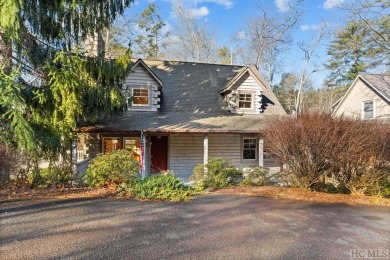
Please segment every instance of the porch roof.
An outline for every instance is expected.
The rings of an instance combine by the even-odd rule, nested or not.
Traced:
[[[150,132],[195,132],[199,133],[203,132],[226,133],[260,133],[262,127],[264,126],[267,116],[261,115],[235,115],[227,112],[222,115],[219,113],[202,113],[178,112],[174,113],[150,112],[127,112],[126,114],[119,117],[109,119],[103,123],[92,126],[79,127],[78,132],[135,132],[139,131]]]

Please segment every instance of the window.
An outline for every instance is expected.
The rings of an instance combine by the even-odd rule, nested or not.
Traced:
[[[257,146],[257,139],[255,138],[244,138],[243,141],[243,150],[242,154],[243,160],[256,160]]]
[[[103,151],[104,153],[108,153],[115,150],[119,150],[120,148],[120,142],[121,138],[117,137],[119,138],[103,138]]]
[[[141,157],[140,140],[140,138],[138,137],[130,137],[128,138],[124,138],[124,146],[123,144],[124,149],[128,150],[133,152],[134,158],[139,161]]]
[[[374,101],[372,100],[366,100],[368,101],[363,101],[363,118],[366,119],[374,118]]]
[[[133,95],[132,97],[134,106],[148,106],[149,104],[149,89],[145,88],[133,88]]]
[[[237,106],[241,109],[251,109],[252,107],[252,94],[246,93],[242,93],[240,94],[239,95],[239,106]]]

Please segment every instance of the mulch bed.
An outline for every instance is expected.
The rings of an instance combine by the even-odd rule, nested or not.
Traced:
[[[80,188],[74,187],[63,187],[59,188],[57,187],[55,188],[46,188],[24,189],[0,189],[0,201],[15,200],[40,199],[46,199],[55,198],[59,199],[70,198],[86,198],[105,197],[109,197],[117,195],[117,190],[113,188],[90,188],[84,187]]]
[[[321,203],[337,203],[353,205],[371,205],[390,206],[390,199],[386,198],[373,197],[367,196],[359,196],[343,194],[332,194],[328,193],[318,192],[309,191],[298,188],[292,188],[269,186],[257,187],[253,187],[235,186],[220,189],[216,189],[212,191],[212,193],[221,194],[234,194],[241,195],[258,196],[262,196],[269,197],[277,199],[287,199],[307,201]]]
[[[377,205],[390,207],[390,199],[386,198],[382,198],[365,196],[358,196],[342,194],[333,194],[318,192],[307,191],[299,188],[290,188],[270,186],[256,187],[235,186],[226,188],[216,189],[209,191],[213,194],[231,194],[269,197],[277,199],[287,199],[307,201],[319,203],[337,203],[353,205]],[[102,188],[90,188],[84,187],[80,188],[70,187],[65,187],[61,188],[48,188],[26,189],[17,190],[7,189],[0,189],[0,201],[39,199],[55,199],[78,198],[88,198],[111,197],[117,196],[118,190],[112,187]]]

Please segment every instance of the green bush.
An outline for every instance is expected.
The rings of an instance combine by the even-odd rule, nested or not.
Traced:
[[[180,179],[169,174],[155,174],[138,181],[133,184],[129,186],[129,190],[132,196],[136,198],[143,199],[155,200],[166,201],[186,201],[191,199],[196,193],[191,187],[184,186]]]
[[[322,191],[329,193],[338,194],[350,194],[350,191],[342,184],[338,184],[338,185],[330,183],[323,183],[324,187]]]
[[[268,173],[269,175],[269,170],[265,168],[257,166],[250,169],[245,176],[245,177],[241,184],[243,185],[250,186],[263,186],[269,183],[270,177],[269,179]]]
[[[74,176],[73,171],[71,167],[72,166],[51,166],[51,167],[40,169],[37,172],[31,171],[28,176],[29,181],[31,185],[41,187],[45,187],[63,185],[67,185],[71,183],[72,180],[73,182]]]
[[[243,172],[232,164],[230,160],[223,158],[216,157],[212,157],[206,166],[206,168],[204,164],[199,164],[194,168],[193,173],[190,177],[190,181],[195,181],[197,185],[203,188],[216,187],[225,187],[238,184],[242,180]],[[207,171],[204,170],[207,169]]]
[[[83,179],[87,185],[92,186],[119,185],[135,181],[135,180],[139,174],[140,170],[138,161],[134,157],[132,153],[125,150],[118,150],[110,153],[104,154],[100,154],[90,162],[86,174]]]

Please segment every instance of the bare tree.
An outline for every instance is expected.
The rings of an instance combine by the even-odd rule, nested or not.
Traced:
[[[139,16],[135,15],[130,17],[122,16],[118,17],[118,18],[115,22],[109,29],[105,31],[103,36],[105,44],[105,50],[106,56],[111,57],[117,57],[122,55],[130,49],[136,51],[135,46],[133,44],[136,38],[137,34],[135,30]]]
[[[387,52],[387,55],[389,55],[390,49],[390,33],[389,35],[390,27],[390,0],[357,0],[351,4],[343,7],[345,9],[351,14],[351,20],[357,20],[366,26],[365,27],[371,40],[376,43],[378,47]]]
[[[182,4],[183,3],[177,2],[175,8],[175,12],[177,16],[180,20],[181,27],[181,31],[178,36],[180,39],[180,43],[182,48],[184,52],[182,55],[185,60],[192,59],[198,62],[215,62],[217,58],[216,51],[216,41],[212,32],[208,31],[199,24],[191,14],[188,9],[187,11]]]
[[[296,113],[299,114],[302,112],[303,106],[302,108],[304,98],[305,88],[307,88],[307,84],[312,74],[313,74],[321,70],[322,64],[313,64],[313,60],[316,56],[316,51],[318,47],[323,41],[327,34],[325,30],[326,28],[326,24],[322,24],[319,29],[318,33],[315,39],[311,42],[301,42],[297,44],[299,48],[304,55],[302,68],[299,77],[299,81],[297,91],[296,90],[295,109]]]
[[[275,72],[283,65],[279,58],[282,52],[288,48],[288,44],[292,42],[291,32],[301,17],[301,13],[299,10],[299,3],[302,1],[297,1],[295,5],[291,4],[288,12],[281,14],[273,15],[261,5],[259,3],[257,6],[259,10],[259,15],[248,20],[246,30],[241,31],[234,39],[238,44],[237,49],[240,49],[239,55],[244,63],[255,66],[258,69],[263,71],[267,80],[272,84]]]

